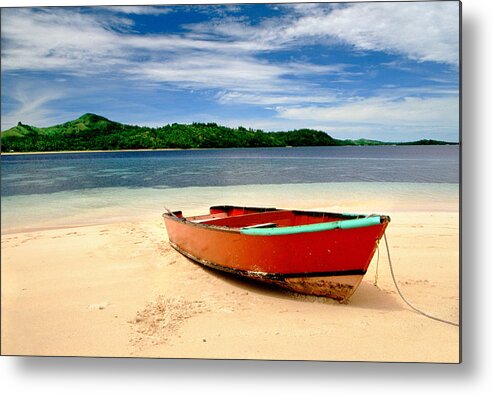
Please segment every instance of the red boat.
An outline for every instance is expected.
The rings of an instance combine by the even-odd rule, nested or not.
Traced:
[[[171,246],[187,257],[206,266],[270,283],[301,293],[328,297],[344,302],[353,294],[365,274],[381,238],[390,220],[389,216],[377,215],[336,214],[324,212],[229,206],[212,206],[209,214],[198,216],[184,217],[181,211],[169,212],[163,214]]]

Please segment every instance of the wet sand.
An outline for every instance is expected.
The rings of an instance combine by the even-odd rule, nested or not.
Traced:
[[[410,310],[399,297],[392,283],[385,249],[382,241],[378,263],[378,281],[375,287],[377,254],[362,284],[346,305],[324,298],[299,295],[284,290],[203,268],[179,254],[169,246],[164,225],[158,216],[135,221],[89,226],[40,230],[2,235],[2,333],[2,354],[13,355],[120,356],[181,358],[232,358],[316,360],[457,362],[459,358],[459,329],[427,318]],[[394,269],[402,291],[411,303],[430,314],[456,322],[459,318],[459,230],[457,212],[394,212],[387,232]]]

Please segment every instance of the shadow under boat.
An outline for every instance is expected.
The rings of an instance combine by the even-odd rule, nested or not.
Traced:
[[[339,305],[350,307],[374,310],[395,311],[400,311],[404,309],[402,305],[398,303],[395,294],[380,288],[366,281],[362,282],[350,300],[342,303],[336,300],[322,296],[310,295],[301,294],[278,286],[275,284],[256,280],[251,278],[217,270],[201,264],[187,257],[183,257],[187,260],[191,262],[198,268],[206,272],[210,275],[247,292],[263,296],[310,303],[319,303],[338,306]]]

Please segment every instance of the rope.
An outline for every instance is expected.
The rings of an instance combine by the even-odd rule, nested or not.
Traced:
[[[384,237],[389,263],[391,273],[394,284],[399,294],[402,299],[412,310],[429,318],[440,322],[455,326],[459,326],[459,324],[454,322],[435,317],[428,314],[418,309],[409,303],[405,298],[401,292],[399,288],[396,280],[394,274],[389,250],[387,238],[385,233],[384,232]]]
[[[379,244],[379,240],[377,240],[377,257],[376,268],[374,281],[373,285],[378,288],[378,277],[379,261],[380,257]]]

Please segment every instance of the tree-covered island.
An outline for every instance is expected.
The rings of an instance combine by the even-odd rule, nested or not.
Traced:
[[[364,139],[354,140],[342,140],[333,138],[325,132],[309,129],[302,129],[284,132],[265,132],[261,130],[247,129],[243,127],[233,128],[218,125],[214,123],[171,124],[155,128],[123,124],[111,121],[99,115],[87,113],[75,120],[62,124],[44,128],[40,128],[23,124],[19,121],[18,125],[1,133],[1,152],[31,152],[143,149],[180,148],[184,149],[201,148],[275,147],[296,146],[332,146],[355,145],[435,145],[458,144],[434,140],[422,140],[410,142],[385,142]]]

